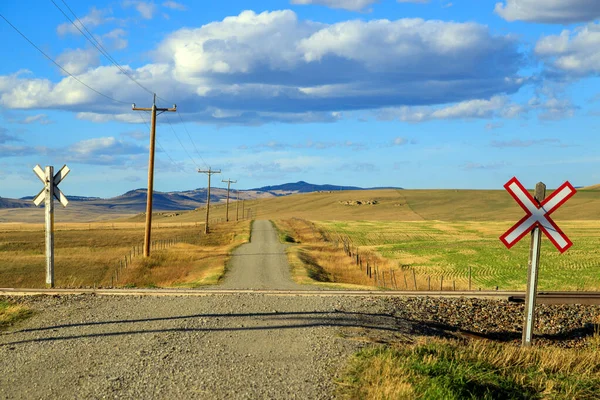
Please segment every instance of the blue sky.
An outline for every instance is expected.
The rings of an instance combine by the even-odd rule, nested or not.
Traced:
[[[206,187],[206,176],[195,171],[208,166],[222,169],[221,179],[235,179],[241,189],[301,180],[342,185],[498,189],[514,175],[530,188],[539,180],[554,188],[567,180],[579,187],[600,182],[599,128],[600,104],[600,3],[595,0],[514,0],[494,1],[430,0],[152,1],[110,1],[36,0],[32,2],[1,2],[0,14],[69,73],[104,96],[85,87],[48,60],[1,18],[0,113],[0,197],[19,197],[36,194],[41,186],[31,167],[68,164],[72,171],[61,187],[66,194],[109,197],[146,185],[149,113],[131,111],[131,104],[149,108],[155,91],[159,108],[177,104],[178,112],[159,115],[155,190],[168,191]],[[92,36],[118,65],[111,63],[76,27]]]

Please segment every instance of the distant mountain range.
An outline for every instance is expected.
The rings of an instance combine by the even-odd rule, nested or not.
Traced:
[[[70,202],[83,206],[94,208],[98,210],[104,209],[126,213],[137,213],[145,211],[147,194],[147,189],[135,189],[116,197],[105,199],[94,197],[75,196],[66,194]],[[363,188],[351,186],[328,185],[320,185],[312,184],[302,181],[294,183],[289,183],[246,190],[240,190],[240,199],[246,199],[267,198],[287,195],[297,193],[304,193],[324,191],[355,190],[382,189],[384,188]],[[191,190],[168,192],[154,192],[153,199],[153,208],[157,211],[190,210],[205,206],[207,193],[206,187]],[[34,207],[32,200],[34,196],[29,196],[19,199],[13,199],[0,197],[0,208],[23,208]],[[225,200],[227,195],[227,189],[212,187],[211,192],[211,202],[217,203]],[[230,195],[232,199],[236,198],[238,192],[231,190]]]

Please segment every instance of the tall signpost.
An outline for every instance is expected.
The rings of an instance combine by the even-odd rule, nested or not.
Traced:
[[[38,164],[32,169],[36,175],[44,183],[44,187],[40,193],[34,197],[33,202],[37,207],[44,201],[45,211],[45,245],[46,267],[46,286],[53,289],[55,282],[54,277],[54,206],[53,202],[55,197],[65,208],[69,201],[57,186],[66,176],[71,171],[65,164],[55,175],[53,166],[46,166],[44,171]]]
[[[545,197],[546,186],[541,182],[536,185],[534,198],[516,178],[514,177],[503,186],[527,214],[499,238],[509,249],[530,232],[532,232],[528,268],[527,290],[525,301],[525,310],[524,327],[522,341],[522,346],[531,346],[533,328],[535,320],[535,310],[541,241],[541,231],[545,234],[559,251],[563,253],[571,247],[573,243],[568,238],[549,216],[577,192],[570,183],[566,182],[553,192],[549,197]]]

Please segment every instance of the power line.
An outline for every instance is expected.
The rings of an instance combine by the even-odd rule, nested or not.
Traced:
[[[168,158],[173,165],[179,170],[185,173],[190,173],[190,172],[184,169],[178,164],[177,164],[165,149],[163,148],[158,139],[156,139],[156,143],[157,145],[161,150]],[[151,128],[147,121],[145,120],[141,114],[137,114],[140,118],[143,123],[145,124],[148,129],[149,133],[151,129]]]
[[[101,96],[102,96],[112,101],[123,104],[130,104],[130,102],[126,102],[118,100],[103,93],[97,90],[85,83],[75,76],[68,71],[43,51],[24,34],[10,22],[7,18],[0,14],[0,15],[6,22],[10,26],[37,50],[49,60],[64,72],[79,83]]]
[[[167,120],[176,138],[184,151],[190,159],[197,169],[199,169],[199,167],[195,161],[190,155],[185,147],[182,143],[173,126],[171,123],[169,118],[165,114],[165,117]]]
[[[188,137],[194,148],[196,153],[202,161],[205,166],[208,167],[208,165],[200,154],[186,126],[180,113],[177,111],[176,113],[179,117],[183,127],[186,132]]]
[[[141,88],[152,95],[154,93],[149,89],[144,86],[134,78],[115,60],[98,40],[92,34],[64,0],[61,0],[62,2],[67,8],[87,33],[87,34],[83,32],[79,26],[64,12],[60,6],[58,6],[54,0],[50,0],[54,5],[65,17],[92,45],[114,65],[126,76],[135,83]]]

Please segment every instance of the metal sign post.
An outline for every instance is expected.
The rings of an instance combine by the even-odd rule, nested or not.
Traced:
[[[57,186],[66,176],[71,171],[65,164],[55,175],[53,166],[46,166],[44,171],[38,164],[32,169],[36,175],[44,184],[44,189],[32,200],[37,207],[43,202],[45,207],[45,244],[46,266],[46,286],[54,289],[54,207],[53,201],[55,197],[66,208],[68,200]]]
[[[522,341],[522,346],[531,346],[533,328],[535,320],[535,310],[541,243],[541,232],[545,233],[558,250],[563,253],[573,244],[549,216],[577,192],[570,183],[566,182],[553,192],[549,197],[545,198],[546,186],[540,181],[536,186],[534,198],[517,179],[515,176],[503,186],[527,214],[504,234],[499,238],[509,249],[530,232],[532,232],[528,269],[527,291],[525,301],[525,310],[524,327]]]

